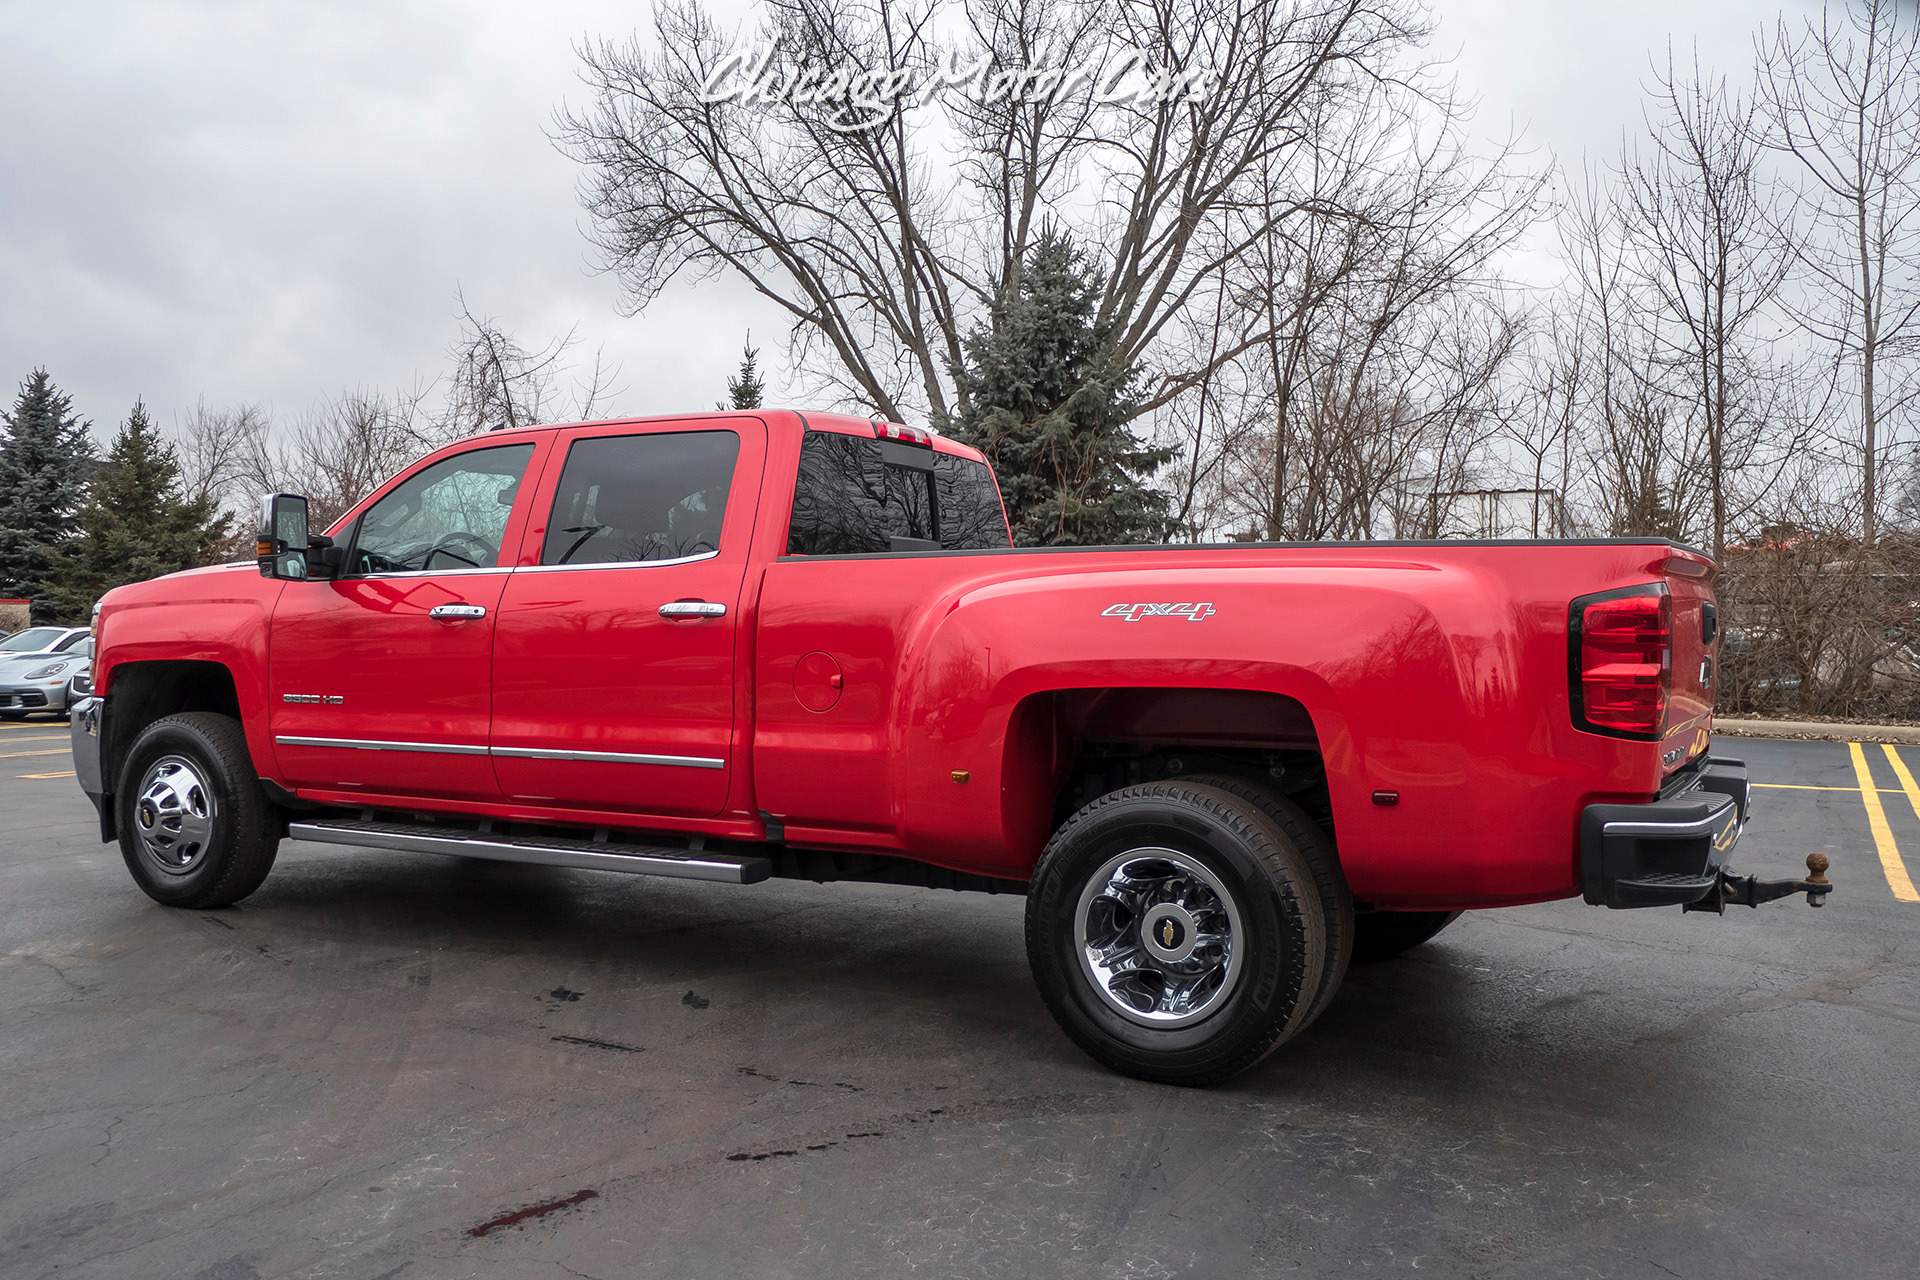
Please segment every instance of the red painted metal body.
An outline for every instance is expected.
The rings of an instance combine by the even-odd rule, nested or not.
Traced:
[[[260,773],[312,800],[763,839],[771,816],[790,845],[897,853],[966,872],[1025,879],[1047,838],[1076,750],[1085,743],[1317,750],[1324,759],[1341,862],[1357,897],[1383,907],[1464,909],[1575,895],[1579,813],[1591,802],[1652,800],[1665,775],[1705,750],[1711,723],[1702,610],[1711,599],[1712,562],[1665,542],[1354,544],[960,552],[811,558],[783,556],[803,430],[869,431],[862,420],[769,412],[517,431],[538,444],[494,572],[280,584],[248,566],[205,570],[119,589],[104,604],[95,689],[111,697],[115,672],[130,662],[185,658],[228,666]],[[693,429],[734,430],[742,442],[718,555],[694,563],[539,569],[539,551],[565,445],[579,436]],[[1570,706],[1569,607],[1582,594],[1663,582],[1673,596],[1673,687],[1664,742],[1624,740],[1575,729]],[[494,755],[316,752],[274,741],[299,735],[489,745]],[[549,760],[523,753],[572,749],[721,760],[718,769]],[[456,598],[489,608],[483,626],[428,620],[425,609]],[[657,606],[683,598],[725,603],[725,617],[664,620]],[[283,701],[287,694],[342,694],[340,704]],[[1160,613],[1146,604],[1210,605]]]

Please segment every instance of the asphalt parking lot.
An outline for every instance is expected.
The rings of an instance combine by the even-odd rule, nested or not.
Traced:
[[[1604,911],[1569,902],[1469,915],[1426,948],[1355,972],[1324,1018],[1255,1072],[1207,1093],[1139,1084],[1094,1067],[1055,1029],[1027,977],[1019,900],[908,889],[774,882],[744,889],[288,843],[263,890],[233,910],[173,912],[139,895],[68,773],[63,724],[0,725],[0,1277],[261,1277],[1169,1277],[1411,1272],[1492,1277],[1911,1276],[1920,1272],[1920,906],[1908,880],[1920,872],[1919,748],[1723,740],[1764,785],[1738,862],[1768,875],[1798,875],[1806,852],[1827,852],[1837,889],[1820,912],[1797,899],[1714,916]]]

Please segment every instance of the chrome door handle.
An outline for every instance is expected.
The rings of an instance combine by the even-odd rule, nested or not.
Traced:
[[[429,610],[429,617],[435,619],[476,619],[485,617],[487,612],[485,607],[466,603],[436,605]]]
[[[693,600],[680,600],[663,604],[658,608],[659,615],[669,619],[723,617],[726,613],[728,608],[724,603]]]

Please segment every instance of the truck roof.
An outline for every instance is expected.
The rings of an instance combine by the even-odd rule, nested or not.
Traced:
[[[870,437],[875,422],[886,421],[879,416],[865,417],[850,414],[781,408],[760,408],[748,410],[724,409],[555,423],[527,424],[515,427],[501,426],[486,434],[504,431],[556,430],[582,426],[622,425],[644,425],[693,419],[708,420],[735,418],[752,418],[764,422],[771,432],[791,427]],[[984,462],[986,458],[978,450],[943,435],[930,426],[918,426],[932,437],[932,447],[939,452]]]

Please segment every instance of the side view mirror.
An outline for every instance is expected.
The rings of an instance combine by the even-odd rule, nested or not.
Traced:
[[[308,501],[303,495],[274,494],[263,497],[257,545],[257,561],[262,577],[289,580],[305,580],[309,577],[307,557],[310,541],[308,531]]]

